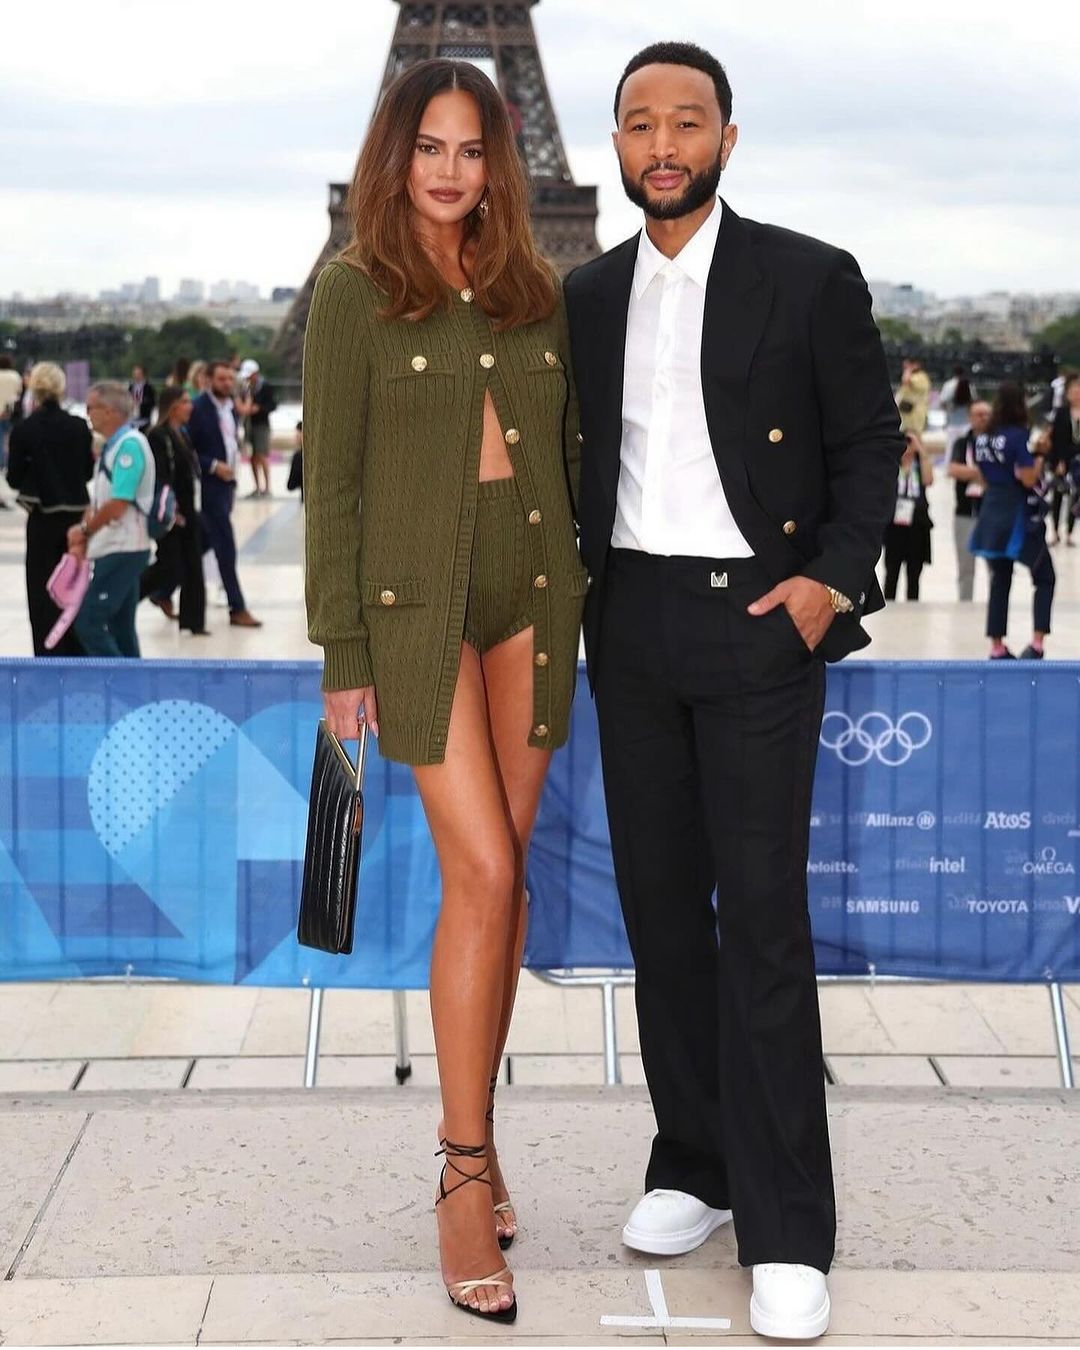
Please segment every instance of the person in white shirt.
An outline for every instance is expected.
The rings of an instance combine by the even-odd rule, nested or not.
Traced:
[[[622,1231],[626,1245],[657,1256],[689,1252],[734,1218],[740,1264],[753,1267],[752,1327],[765,1336],[811,1338],[827,1330],[836,1220],[806,879],[813,769],[824,703],[824,665],[869,642],[858,620],[884,603],[873,572],[895,501],[897,467],[904,444],[867,285],[851,256],[817,240],[741,218],[715,194],[737,138],[728,79],[716,58],[688,43],[660,43],[632,58],[616,91],[614,141],[627,194],[646,214],[641,234],[572,272],[564,282],[582,434],[579,545],[590,576],[584,619],[587,664],[596,702],[615,873],[634,959],[641,1049],[657,1124],[642,1197]]]

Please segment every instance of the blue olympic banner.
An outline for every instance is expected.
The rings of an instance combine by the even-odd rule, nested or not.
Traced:
[[[126,974],[228,984],[387,988],[424,988],[438,900],[438,870],[409,768],[369,756],[364,853],[355,955],[343,960],[299,948],[294,931],[315,723],[321,711],[315,663],[0,661],[7,696],[0,737],[0,979],[57,979]],[[831,670],[816,781],[809,872],[812,918],[819,972],[1019,981],[1080,979],[1080,719],[1080,665],[847,662]],[[526,960],[533,968],[630,966],[611,870],[594,713],[582,675],[570,743],[553,761],[529,861],[531,920]]]

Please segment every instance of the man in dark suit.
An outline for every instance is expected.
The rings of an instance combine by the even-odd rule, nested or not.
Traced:
[[[145,369],[137,363],[132,370],[132,377],[129,387],[135,412],[134,423],[141,431],[149,427],[156,404],[156,392],[153,385],[147,379]]]
[[[1057,544],[1063,535],[1069,548],[1073,545],[1073,534],[1080,505],[1076,480],[1080,472],[1080,375],[1073,373],[1065,378],[1063,389],[1063,403],[1054,413],[1051,425],[1051,442],[1048,467],[1054,475],[1051,526],[1051,544]]]
[[[754,1267],[751,1324],[763,1335],[806,1338],[823,1334],[830,1314],[826,1277],[835,1247],[835,1211],[806,877],[812,781],[824,699],[824,664],[868,643],[859,618],[884,604],[873,572],[893,509],[903,439],[867,288],[852,256],[809,237],[741,219],[715,192],[737,138],[727,77],[717,60],[691,44],[665,42],[632,59],[617,91],[615,144],[627,193],[646,213],[645,232],[573,272],[565,284],[583,443],[579,512],[582,556],[592,578],[584,618],[588,671],[596,699],[616,876],[634,958],[642,1054],[657,1121],[645,1191],[622,1233],[626,1244],[654,1254],[689,1252],[734,1215],[740,1264]]]
[[[235,376],[227,361],[212,361],[208,368],[209,388],[194,400],[187,431],[199,458],[202,478],[202,519],[209,544],[215,553],[230,612],[232,626],[261,627],[261,623],[247,609],[236,572],[236,545],[231,520],[231,513],[236,490],[236,470],[238,459],[237,423],[233,400]]]

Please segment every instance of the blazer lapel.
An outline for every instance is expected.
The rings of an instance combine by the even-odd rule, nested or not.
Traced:
[[[725,486],[733,475],[746,485],[746,470],[743,452],[748,383],[751,364],[771,310],[774,290],[772,280],[762,271],[754,255],[749,232],[740,217],[724,201],[721,225],[707,287],[702,342],[702,379],[706,416],[713,448]]]
[[[602,483],[612,503],[616,497],[620,465],[625,350],[628,310],[638,248],[639,234],[618,246],[607,255],[594,285],[591,299],[596,340],[595,354],[589,364],[595,383],[595,396],[601,411],[599,441],[594,433],[589,448],[599,469]]]

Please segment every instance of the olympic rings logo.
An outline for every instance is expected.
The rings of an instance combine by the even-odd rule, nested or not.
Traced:
[[[898,767],[908,762],[914,753],[928,745],[932,737],[932,725],[925,715],[915,712],[906,713],[895,722],[882,711],[867,712],[855,721],[844,712],[830,711],[823,718],[820,739],[822,746],[834,752],[842,763],[851,766],[861,766],[873,759],[888,767]]]

